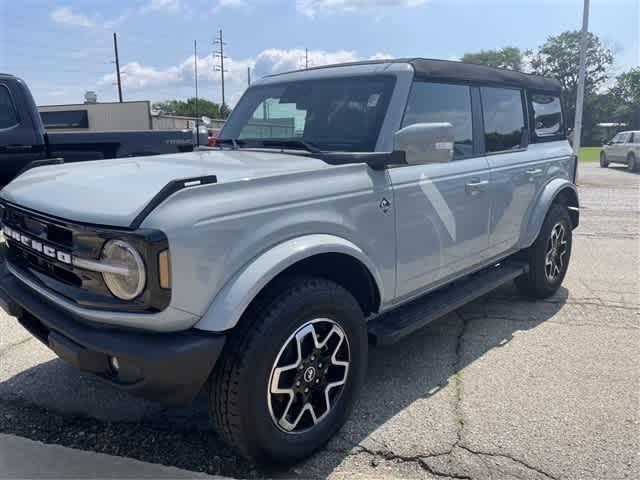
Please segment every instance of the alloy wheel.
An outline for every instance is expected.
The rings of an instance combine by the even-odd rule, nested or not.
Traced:
[[[556,223],[552,229],[548,242],[545,257],[545,273],[548,281],[552,283],[556,281],[563,271],[565,266],[565,258],[567,251],[566,227],[561,223]]]
[[[311,429],[325,419],[337,402],[345,386],[348,377],[350,361],[350,352],[348,339],[342,327],[332,320],[324,318],[308,321],[286,340],[272,367],[267,391],[269,412],[273,421],[279,429],[287,433],[302,433]]]

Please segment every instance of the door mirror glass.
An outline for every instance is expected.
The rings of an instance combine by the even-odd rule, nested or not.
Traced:
[[[444,163],[453,160],[454,144],[454,129],[451,123],[445,122],[439,123],[416,123],[403,128],[395,133],[394,140],[394,150],[404,151],[406,156],[406,162],[410,165],[415,165],[431,163]]]

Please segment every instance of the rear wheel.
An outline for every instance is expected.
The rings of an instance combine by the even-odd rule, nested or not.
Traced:
[[[567,272],[571,253],[572,237],[571,220],[566,206],[559,204],[553,204],[546,217],[538,237],[532,246],[526,250],[526,255],[529,265],[529,272],[515,280],[516,285],[522,294],[536,298],[546,298],[554,294],[559,288]]]
[[[603,150],[600,154],[600,167],[605,168],[606,168],[609,166],[609,162],[607,159],[606,153]]]
[[[362,311],[353,296],[341,286],[327,280],[308,277],[291,277],[270,287],[249,309],[240,323],[231,334],[222,357],[211,379],[210,394],[210,412],[216,429],[227,442],[246,457],[258,462],[294,462],[309,455],[328,441],[347,419],[364,379],[367,354],[367,333]]]
[[[637,170],[638,166],[637,160],[633,152],[630,152],[627,157],[627,166],[629,171],[633,172]]]

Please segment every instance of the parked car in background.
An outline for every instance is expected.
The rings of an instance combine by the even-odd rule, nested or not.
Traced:
[[[143,156],[194,151],[195,132],[191,130],[159,130],[137,131],[47,133],[28,87],[24,81],[12,75],[0,74],[0,187],[8,183],[33,162],[44,163],[61,159],[65,162],[72,162],[134,156]],[[201,145],[207,145],[207,134],[206,129],[200,136]]]
[[[608,167],[610,163],[616,163],[627,164],[629,171],[636,171],[640,166],[640,130],[635,131],[626,131],[617,133],[611,140],[604,145],[600,154],[600,166],[604,168]]]
[[[224,125],[216,147],[185,154],[41,167],[26,171],[0,192],[0,212],[9,250],[0,277],[0,305],[61,358],[125,391],[171,403],[189,403],[206,384],[212,420],[221,437],[245,456],[261,462],[300,460],[325,444],[347,419],[366,377],[368,342],[390,344],[503,284],[514,280],[522,294],[545,299],[559,290],[571,260],[572,232],[580,223],[575,178],[577,158],[567,140],[560,99],[561,84],[552,79],[458,62],[413,59],[367,62],[317,68],[268,77],[250,85]]]

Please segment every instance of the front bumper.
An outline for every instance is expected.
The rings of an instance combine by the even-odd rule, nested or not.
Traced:
[[[210,374],[225,343],[225,335],[209,333],[193,329],[174,333],[158,333],[99,326],[62,309],[30,289],[7,271],[4,262],[0,265],[0,305],[9,315],[14,316],[28,331],[52,350],[61,358],[80,370],[92,373],[118,388],[140,396],[170,404],[188,404],[198,393]],[[115,371],[110,362],[111,357],[116,357],[119,368]]]

